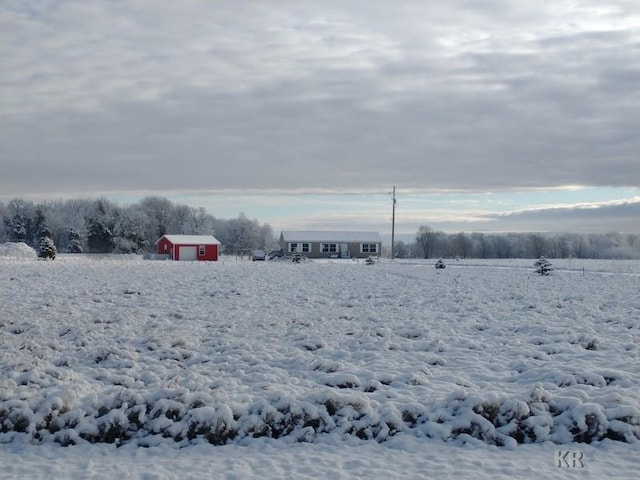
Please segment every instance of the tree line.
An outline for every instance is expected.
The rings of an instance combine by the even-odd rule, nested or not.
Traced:
[[[542,256],[553,258],[633,259],[640,258],[640,234],[607,233],[603,234],[576,234],[572,233],[558,234],[524,233],[487,234],[481,233],[461,233],[450,234],[435,230],[428,226],[421,226],[417,231],[414,243],[397,242],[395,246],[395,258],[419,257],[424,258],[538,258]]]
[[[196,208],[174,203],[164,197],[148,196],[136,203],[126,206],[121,206],[107,199],[77,199],[36,203],[21,199],[13,199],[5,204],[0,201],[0,242],[23,242],[38,250],[43,238],[50,238],[59,252],[76,253],[143,253],[155,251],[155,243],[163,234],[193,234],[214,235],[222,244],[224,254],[245,254],[255,249],[270,249],[274,243],[274,233],[270,225],[249,219],[242,213],[231,219],[216,218],[201,207]]]
[[[74,199],[36,203],[21,199],[13,199],[5,204],[0,202],[0,242],[24,242],[40,251],[44,248],[57,248],[57,252],[80,253],[143,253],[155,251],[155,241],[165,234],[201,234],[214,235],[222,244],[222,254],[243,255],[257,249],[269,250],[278,246],[272,227],[267,223],[261,223],[241,213],[235,218],[229,219],[216,218],[201,207],[196,208],[174,203],[162,196],[148,196],[136,203],[123,207],[107,199]],[[426,225],[419,227],[413,243],[395,242],[395,258],[538,258],[542,256],[553,258],[582,258],[623,259],[640,258],[640,234],[552,234],[529,233],[490,234],[461,232],[453,234],[437,231]]]

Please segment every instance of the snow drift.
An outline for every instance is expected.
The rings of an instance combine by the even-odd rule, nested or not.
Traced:
[[[9,242],[7,243],[0,243],[0,258],[11,259],[37,259],[37,253],[34,249],[23,242]]]

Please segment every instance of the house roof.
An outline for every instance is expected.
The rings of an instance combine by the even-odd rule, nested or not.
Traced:
[[[216,238],[210,235],[164,235],[160,238],[166,238],[169,242],[173,244],[194,245],[211,245],[213,244],[218,245],[222,244]]]
[[[287,242],[311,242],[344,243],[382,243],[379,232],[367,231],[282,231],[282,239]]]

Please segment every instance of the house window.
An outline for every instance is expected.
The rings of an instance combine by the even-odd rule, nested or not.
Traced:
[[[375,244],[361,244],[361,252],[364,253],[372,253],[370,254],[378,253],[378,244],[373,243]]]
[[[333,243],[322,243],[321,246],[321,252],[324,253],[337,253],[337,244]]]
[[[204,256],[205,254],[205,246],[203,245],[199,245],[199,256]]]
[[[163,251],[166,253],[168,250],[168,246],[165,242],[163,246]]]
[[[310,244],[308,243],[289,243],[288,246],[288,252],[291,253],[309,253],[310,251]]]

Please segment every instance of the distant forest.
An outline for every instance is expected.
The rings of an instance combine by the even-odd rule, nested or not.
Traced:
[[[416,235],[416,240],[414,244],[396,243],[395,248],[397,258],[409,257],[436,258],[536,258],[543,256],[551,258],[633,259],[640,259],[640,234],[609,233],[605,234],[577,234],[573,233],[555,234],[529,233],[506,233],[502,234],[468,233],[463,232],[452,234],[434,230],[427,226],[421,226]]]
[[[0,242],[24,242],[37,249],[43,237],[51,238],[60,253],[138,253],[153,252],[156,240],[164,234],[213,234],[222,244],[224,254],[243,255],[253,250],[278,248],[276,235],[270,225],[247,217],[242,213],[231,219],[216,218],[204,209],[177,204],[161,196],[149,196],[134,204],[120,206],[106,199],[78,199],[37,203],[16,199],[0,204]],[[463,232],[452,234],[434,230],[428,226],[420,226],[413,243],[398,241],[394,244],[395,258],[537,258],[544,256],[553,258],[640,259],[640,234],[572,234],[511,233],[505,234],[467,233]]]
[[[261,224],[256,220],[250,220],[242,213],[232,219],[219,219],[206,212],[205,209],[176,204],[165,198],[157,196],[149,196],[134,204],[122,207],[104,198],[93,200],[79,199],[38,203],[17,199],[12,200],[5,204],[0,203],[0,242],[23,242],[37,249],[43,236],[51,237],[59,253],[138,253],[153,252],[156,240],[165,234],[199,234],[214,235],[223,245],[223,254],[245,254],[255,249],[270,249],[274,242],[274,232],[269,224]]]

